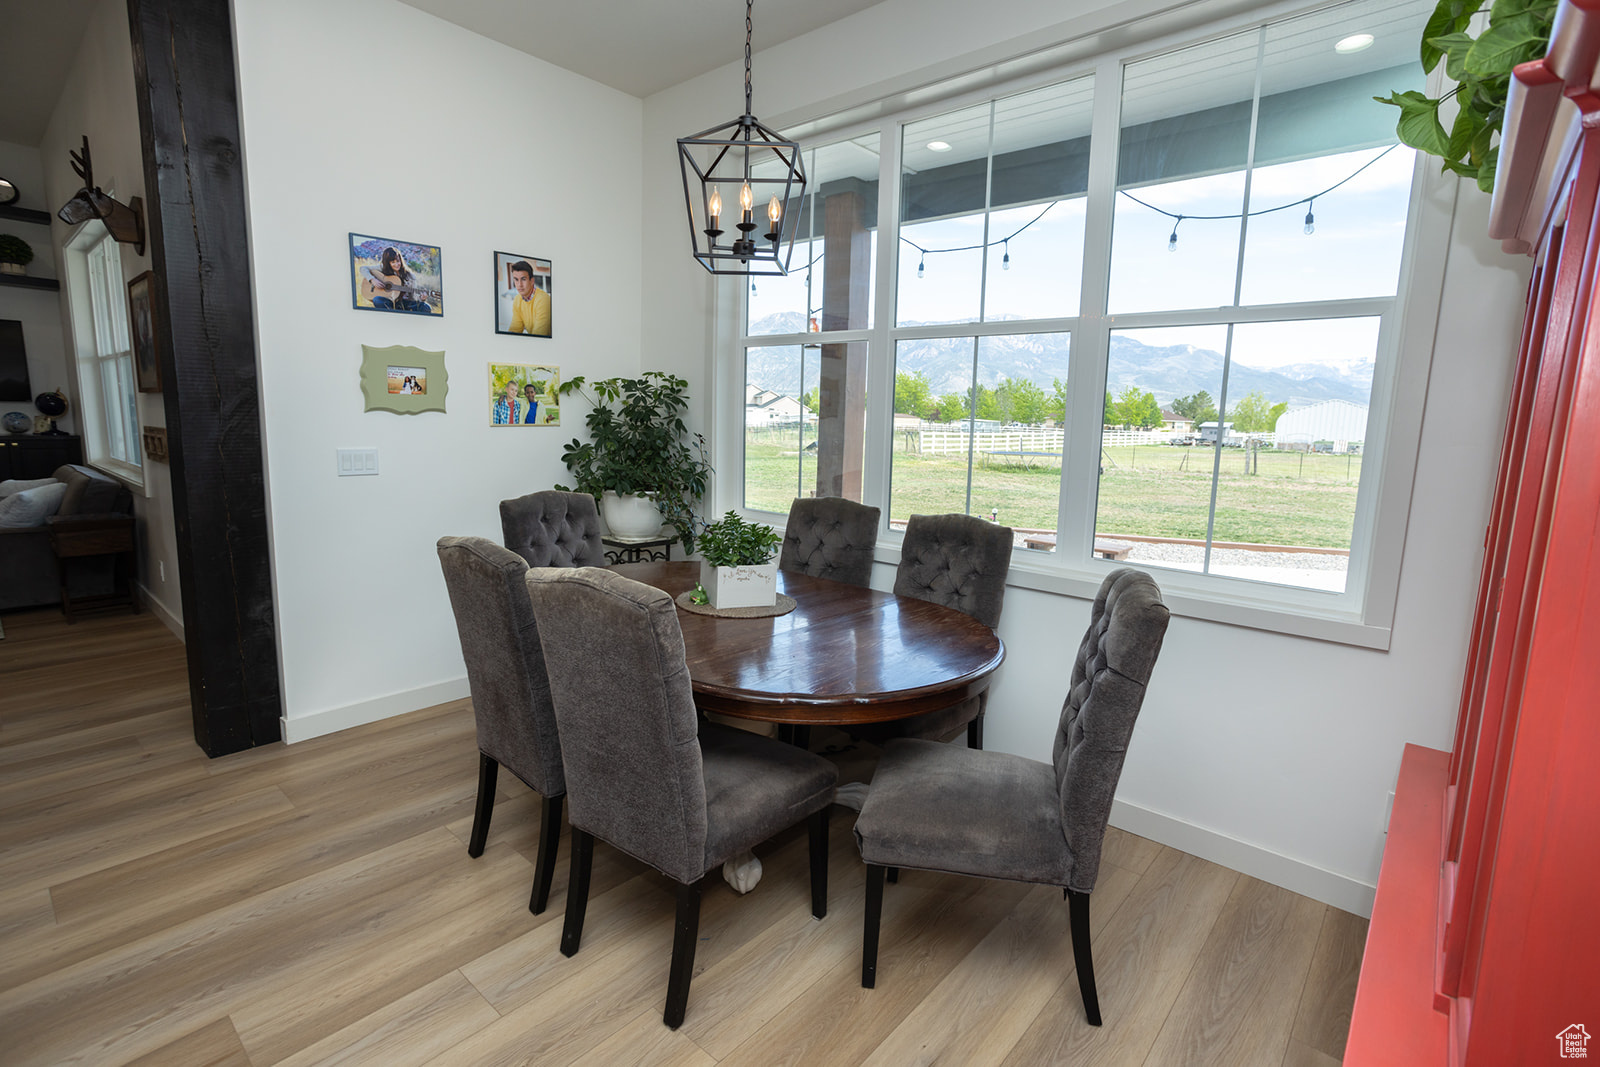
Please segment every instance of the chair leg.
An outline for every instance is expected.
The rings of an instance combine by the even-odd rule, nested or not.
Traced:
[[[1087,1020],[1093,1026],[1103,1025],[1097,996],[1090,940],[1090,894],[1067,890],[1071,934],[1076,968]]]
[[[561,828],[564,794],[553,797],[542,797],[541,803],[542,823],[536,866],[536,876],[529,907],[533,914],[540,914],[545,910],[553,880]]]
[[[477,802],[468,850],[471,857],[480,857],[483,852],[492,815],[499,762],[480,751],[479,780]]]
[[[811,882],[812,908],[814,917],[820,920],[827,915],[827,891],[829,842],[828,827],[830,807],[826,806],[809,817],[809,851]]]
[[[571,831],[571,858],[565,922],[560,948],[562,955],[568,957],[575,955],[580,946],[582,930],[584,923],[592,862],[594,836],[575,827]]]
[[[866,897],[863,930],[863,946],[861,983],[863,988],[874,988],[877,962],[885,872],[884,866],[866,864]]]
[[[702,888],[707,880],[703,877],[692,884],[680,884],[678,888],[673,951],[669,974],[669,983],[663,1019],[667,1027],[676,1030],[682,1023],[685,1016],[687,998],[692,977],[697,942]]]
[[[978,695],[979,707],[977,716],[967,724],[968,744],[969,749],[983,749],[983,724],[985,719],[988,695],[988,690],[986,689]]]
[[[898,884],[899,868],[896,866],[890,866],[885,868],[888,884]]]

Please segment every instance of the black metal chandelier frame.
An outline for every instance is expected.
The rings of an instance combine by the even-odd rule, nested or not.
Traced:
[[[789,207],[801,204],[806,184],[800,146],[760,123],[752,114],[751,43],[753,0],[747,0],[745,59],[745,111],[738,119],[678,140],[680,164],[694,256],[711,274],[787,275],[798,226],[799,211]],[[738,221],[724,230],[720,188],[739,186],[742,203],[727,205]],[[771,192],[765,232],[757,236],[756,207],[766,192]],[[780,176],[775,168],[764,176],[752,172],[763,163],[775,160],[784,170]],[[696,151],[710,161],[703,167]]]

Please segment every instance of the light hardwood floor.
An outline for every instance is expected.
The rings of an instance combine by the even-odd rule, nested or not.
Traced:
[[[549,909],[537,918],[526,910],[537,831],[537,797],[506,773],[485,855],[466,856],[477,765],[470,706],[460,701],[319,739],[207,760],[191,740],[183,648],[152,616],[109,615],[66,626],[55,611],[9,614],[0,648],[0,1064],[26,1064],[569,1064],[1120,1064],[1327,1067],[1342,1056],[1366,921],[1147,840],[1113,830],[1093,900],[1094,947],[1105,1026],[1084,1023],[1060,890],[908,872],[886,892],[878,989],[858,985],[864,871],[850,835],[851,812],[834,809],[828,918],[810,918],[804,833],[791,833],[759,850],[766,876],[745,899],[718,882],[707,889],[686,1024],[676,1033],[661,1025],[674,899],[665,879],[599,844],[582,951],[570,961],[557,952],[566,882],[565,840]]]

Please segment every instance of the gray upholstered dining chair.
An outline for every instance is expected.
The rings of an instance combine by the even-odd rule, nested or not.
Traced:
[[[893,590],[894,594],[933,602],[962,611],[995,630],[1000,623],[1014,539],[1013,531],[975,516],[950,514],[933,516],[913,515],[908,519]],[[969,748],[982,748],[982,730],[988,695],[986,690],[955,705],[907,719],[851,731],[880,745],[895,737],[912,737],[939,741],[952,739],[965,726]]]
[[[698,720],[677,610],[671,595],[604,569],[530,569],[526,582],[543,639],[552,700],[561,735],[572,837],[571,866],[561,952],[570,957],[579,950],[586,907],[594,840],[599,838],[678,882],[675,936],[663,1022],[675,1030],[684,1018],[695,953],[702,888],[708,871],[809,816],[812,914],[826,916],[827,814],[834,795],[838,769],[823,758],[762,736]]]
[[[504,546],[521,556],[530,567],[565,566],[606,566],[606,560],[601,539],[599,514],[594,499],[586,494],[547,490],[500,502],[499,506]]]
[[[885,869],[900,867],[1061,886],[1067,896],[1074,957],[1088,1022],[1101,1025],[1089,936],[1089,896],[1095,886],[1108,818],[1130,739],[1170,617],[1155,582],[1143,572],[1123,567],[1105,578],[1092,605],[1090,623],[1078,651],[1049,762],[905,738],[887,744],[853,832],[867,866],[862,973],[863,988],[875,985]]]
[[[881,509],[837,497],[798,498],[793,502],[785,528],[779,559],[779,570],[839,581],[862,587],[869,587]]]
[[[530,910],[537,915],[545,909],[551,887],[561,829],[563,800],[566,790],[558,736],[538,630],[524,582],[528,567],[520,556],[482,537],[441,537],[436,546],[457,625],[472,698],[480,756],[478,794],[468,851],[474,859],[483,853],[492,814],[499,766],[503,765],[541,796],[541,828]]]

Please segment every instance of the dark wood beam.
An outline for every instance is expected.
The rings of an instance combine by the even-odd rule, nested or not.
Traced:
[[[162,368],[195,741],[209,756],[216,756],[279,740],[281,708],[269,555],[263,456],[233,41],[228,0],[128,0],[145,173],[145,195],[155,283],[155,310]]]
[[[867,372],[867,345],[864,341],[821,345],[820,363],[817,495],[862,500]],[[871,242],[864,211],[864,199],[859,192],[847,191],[828,196],[824,206],[822,330],[864,329],[868,324],[871,260]]]

